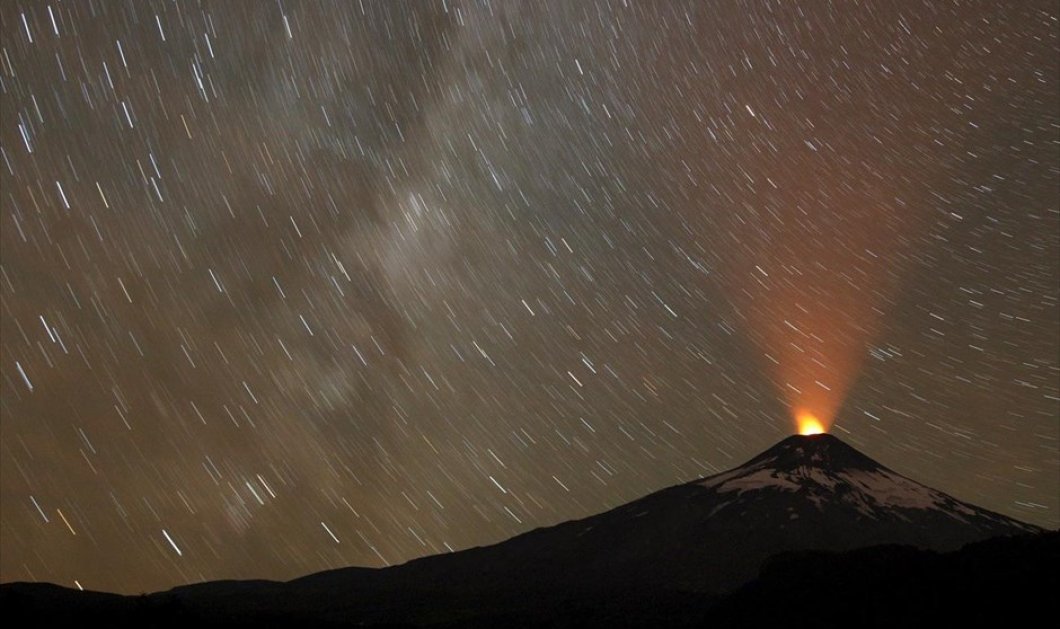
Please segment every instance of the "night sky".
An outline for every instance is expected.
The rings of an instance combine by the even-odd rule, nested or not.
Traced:
[[[43,580],[90,589],[140,593],[220,577],[284,579],[349,564],[377,566],[497,541],[532,528],[600,512],[660,488],[735,466],[795,430],[795,415],[812,412],[843,439],[899,472],[974,503],[1041,526],[1060,527],[1060,82],[1057,2],[622,2],[194,2],[7,0],[0,4],[2,392],[0,581]]]

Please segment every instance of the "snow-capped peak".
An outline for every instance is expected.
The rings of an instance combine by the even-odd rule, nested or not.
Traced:
[[[957,500],[946,494],[911,480],[882,466],[834,436],[823,434],[810,436],[794,436],[784,440],[743,465],[727,472],[699,481],[699,485],[712,490],[729,504],[739,501],[747,492],[788,493],[799,496],[804,504],[813,504],[819,511],[835,505],[851,507],[864,516],[875,519],[901,517],[903,510],[931,510],[963,522],[980,518],[995,519],[997,515]]]

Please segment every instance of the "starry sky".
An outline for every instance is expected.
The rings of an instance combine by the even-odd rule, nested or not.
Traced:
[[[1060,527],[1060,84],[1060,25],[1055,1],[971,2],[409,2],[12,0],[0,3],[0,298],[0,490],[0,581],[32,580],[132,593],[219,578],[286,578],[350,564],[377,566],[497,541],[529,529],[604,511],[654,490],[733,467],[795,430],[795,415],[812,412],[844,439],[893,469],[968,501],[1041,526]]]

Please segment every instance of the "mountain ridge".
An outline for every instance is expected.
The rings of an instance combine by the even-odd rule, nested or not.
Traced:
[[[276,609],[277,600],[288,601],[283,612],[338,621],[352,617],[373,623],[431,613],[432,606],[474,608],[483,600],[492,601],[491,613],[532,600],[555,601],[557,596],[589,600],[610,599],[623,592],[635,597],[649,593],[701,601],[719,600],[756,579],[770,558],[790,553],[821,552],[841,553],[883,545],[901,545],[933,552],[953,552],[968,544],[998,537],[1042,534],[1044,530],[966,503],[900,475],[832,435],[791,436],[727,472],[672,486],[596,515],[530,531],[496,544],[416,559],[400,565],[380,569],[351,567],[311,574],[288,582],[245,582],[205,583],[178,587],[143,599],[208,615],[218,610],[241,617]],[[421,610],[407,611],[410,597],[420,602]],[[103,598],[108,609],[119,603]]]

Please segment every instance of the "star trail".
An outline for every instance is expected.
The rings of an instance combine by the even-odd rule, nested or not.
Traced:
[[[0,4],[0,298],[0,455],[0,578],[133,593],[222,578],[285,579],[345,565],[381,566],[497,541],[540,526],[598,513],[659,488],[728,469],[796,430],[796,418],[807,413],[882,463],[956,497],[1037,525],[1060,527],[1060,27],[1056,2],[407,2],[14,0]]]

